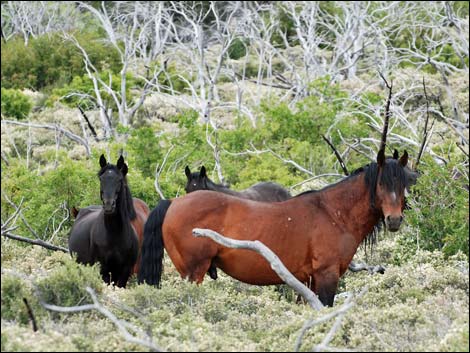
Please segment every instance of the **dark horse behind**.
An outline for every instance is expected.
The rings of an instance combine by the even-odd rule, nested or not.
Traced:
[[[85,264],[92,264],[99,262],[101,266],[101,273],[103,280],[107,283],[115,282],[119,287],[125,287],[131,274],[138,272],[140,256],[139,251],[142,241],[144,225],[149,213],[149,208],[142,200],[132,197],[126,178],[128,168],[121,155],[116,165],[108,163],[102,154],[100,160],[100,170],[98,174],[100,181],[100,194],[103,206],[94,205],[83,208],[78,212],[69,237],[69,253],[76,255],[77,262]]]
[[[224,185],[214,183],[214,182],[207,177],[205,166],[201,167],[200,172],[192,173],[187,165],[185,171],[187,178],[187,183],[185,189],[187,193],[190,193],[197,190],[211,190],[239,197],[258,201],[271,202],[283,201],[288,199],[292,196],[287,189],[276,183],[272,182],[260,182],[251,186],[248,188],[241,191],[235,191]]]
[[[361,168],[339,182],[319,190],[308,191],[282,202],[268,203],[244,199],[210,191],[200,191],[170,200],[162,200],[151,213],[145,227],[140,270],[137,281],[159,286],[161,281],[163,253],[165,248],[181,277],[201,283],[212,262],[229,275],[243,282],[258,285],[283,284],[281,280],[262,256],[249,250],[227,248],[206,238],[195,238],[192,233],[193,228],[209,228],[232,239],[243,240],[258,240],[271,249],[298,280],[306,284],[311,277],[310,289],[316,293],[323,304],[333,306],[339,279],[347,269],[359,245],[371,233],[381,219],[389,231],[398,231],[403,220],[404,196],[407,180],[404,170],[408,160],[406,151],[400,159],[386,158],[383,149],[377,154],[377,161]]]

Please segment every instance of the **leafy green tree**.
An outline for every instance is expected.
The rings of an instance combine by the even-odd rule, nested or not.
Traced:
[[[13,117],[19,120],[27,117],[30,112],[32,107],[32,103],[29,98],[18,90],[12,89],[4,89],[2,86],[1,91],[1,114],[6,117]]]

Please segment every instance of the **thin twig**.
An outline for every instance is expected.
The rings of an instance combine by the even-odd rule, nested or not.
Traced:
[[[342,168],[344,173],[346,176],[350,174],[349,173],[343,160],[338,152],[329,139],[322,135],[322,137],[327,143],[333,151],[339,162]]]
[[[35,333],[38,329],[36,320],[31,307],[29,304],[29,303],[25,297],[23,297],[23,301],[27,309],[27,311],[28,315],[31,320],[33,328],[33,330]]]
[[[379,150],[381,150],[385,148],[388,129],[389,123],[389,119],[391,115],[390,111],[390,107],[392,94],[393,81],[389,84],[380,71],[379,70],[379,74],[384,81],[386,85],[389,90],[389,93],[386,105],[385,115],[384,122],[384,126],[383,128],[381,142]]]

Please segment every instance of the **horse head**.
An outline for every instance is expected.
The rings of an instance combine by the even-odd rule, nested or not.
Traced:
[[[98,175],[100,179],[100,196],[103,203],[103,208],[105,213],[108,214],[114,213],[119,195],[124,186],[125,181],[125,177],[128,171],[128,168],[124,161],[122,154],[119,158],[116,165],[108,164],[104,155],[101,155],[100,162],[101,169]]]
[[[404,169],[408,161],[408,155],[406,151],[398,160],[398,153],[394,153],[393,158],[385,158],[385,154],[382,148],[377,155],[377,179],[375,193],[375,207],[380,210],[383,215],[384,221],[387,229],[393,232],[398,231],[403,219],[403,211],[405,207],[405,189],[408,183],[408,177]]]
[[[197,190],[207,190],[208,188],[208,178],[206,172],[206,170],[204,166],[201,167],[200,172],[196,172],[192,173],[191,172],[188,166],[186,166],[185,171],[186,176],[188,181],[185,187],[186,194]]]

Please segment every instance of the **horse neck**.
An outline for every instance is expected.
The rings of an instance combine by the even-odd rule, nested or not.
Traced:
[[[206,183],[208,190],[211,190],[228,194],[232,195],[236,195],[238,194],[237,192],[232,190],[227,187],[220,184],[217,184],[212,181],[209,179],[207,179]]]
[[[104,214],[104,220],[105,226],[109,229],[118,229],[122,231],[118,234],[125,233],[125,230],[131,227],[131,221],[133,214],[135,219],[135,211],[133,207],[133,200],[127,185],[124,184],[119,193],[118,197],[116,201],[116,207],[115,211],[111,214]]]
[[[365,184],[365,174],[361,173],[360,175],[349,178],[319,193],[322,200],[322,205],[327,211],[332,219],[348,233],[353,235],[359,244],[369,234],[373,231],[374,227],[380,219],[380,212],[371,207],[369,187]]]

